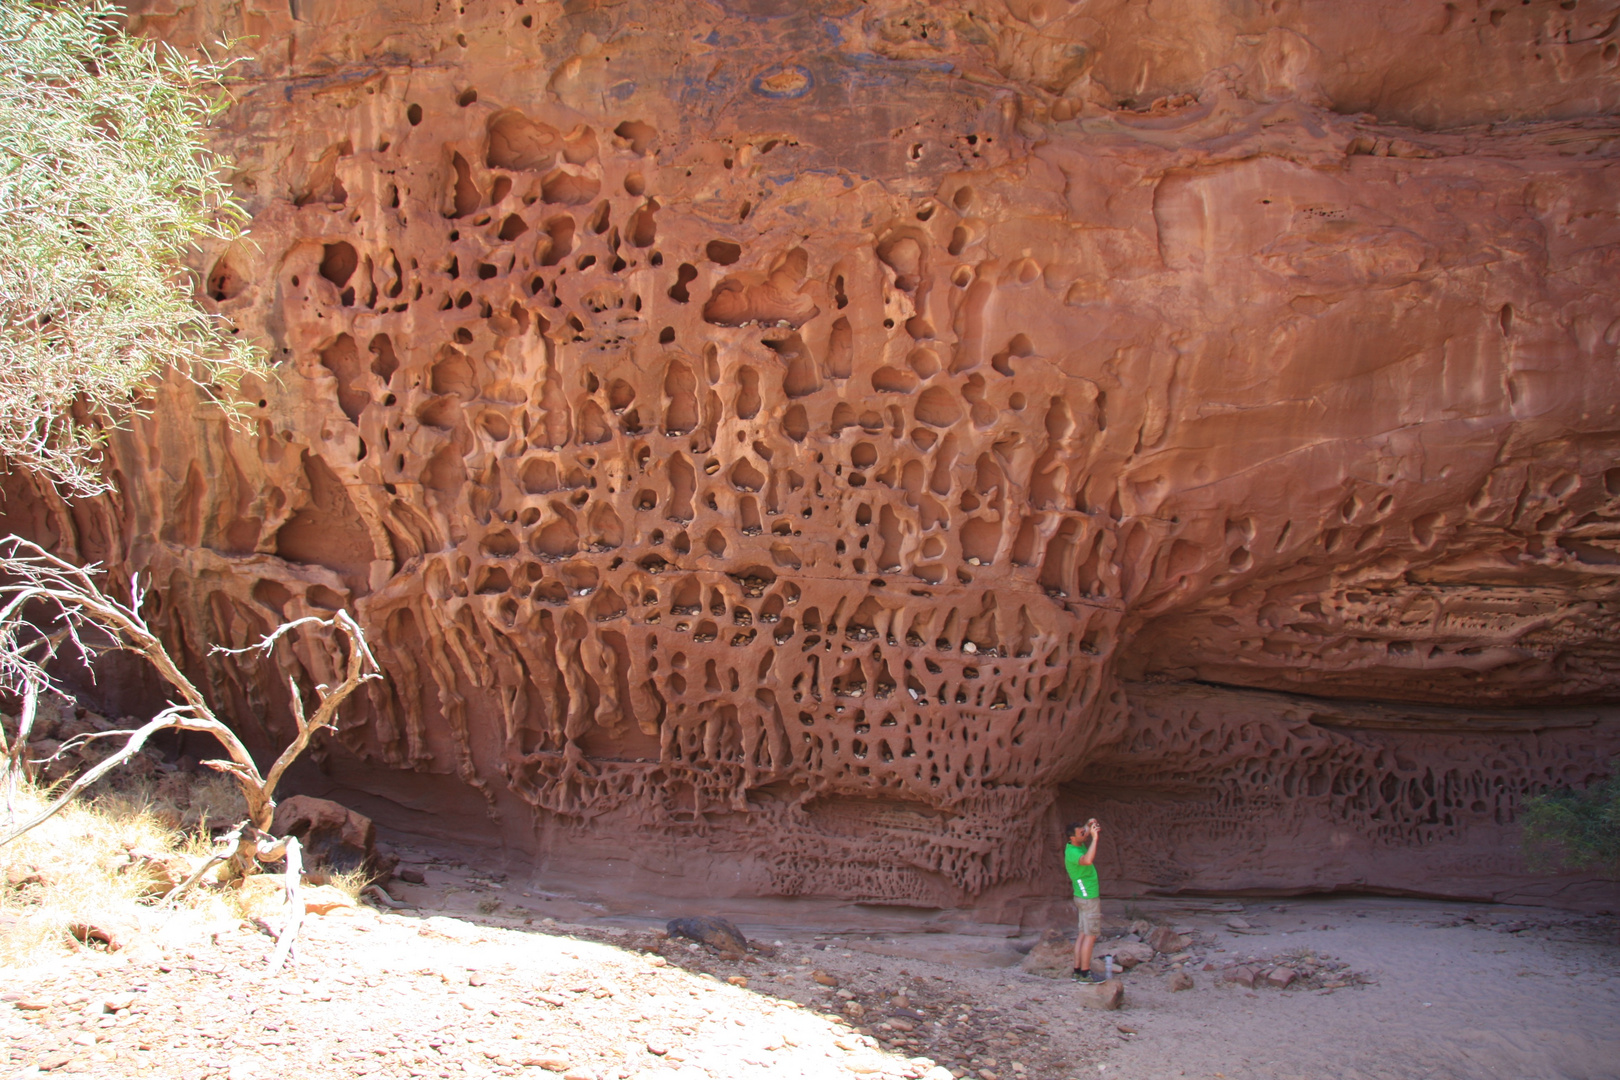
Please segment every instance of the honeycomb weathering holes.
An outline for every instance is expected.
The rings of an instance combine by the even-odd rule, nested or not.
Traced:
[[[1604,701],[1619,485],[1605,405],[1617,395],[1586,313],[1615,305],[1613,277],[1568,254],[1615,243],[1596,154],[1562,152],[1532,123],[1468,143],[1325,111],[1233,57],[1215,162],[1205,101],[1130,112],[1088,98],[1119,130],[1069,123],[1019,82],[1072,27],[1055,14],[1042,34],[996,15],[998,68],[963,46],[941,46],[970,77],[943,93],[926,77],[895,85],[893,107],[949,133],[876,138],[809,67],[755,82],[717,73],[729,135],[639,74],[700,46],[656,34],[559,65],[535,33],[507,34],[505,69],[481,59],[479,27],[500,16],[468,6],[465,49],[401,77],[366,75],[384,108],[358,111],[288,75],[263,101],[254,241],[208,253],[204,292],[240,326],[285,348],[285,385],[254,432],[223,431],[180,389],[114,441],[132,535],[163,537],[107,559],[171,582],[165,615],[188,640],[238,640],[241,628],[340,605],[361,613],[390,677],[347,715],[339,737],[377,784],[409,784],[419,771],[458,776],[496,803],[605,830],[655,826],[751,861],[763,891],[946,906],[997,885],[1041,891],[1048,823],[1081,796],[1063,786],[1094,762],[1115,762],[1151,826],[1132,850],[1158,851],[1205,820],[1264,819],[1282,835],[1346,835],[1344,872],[1392,887],[1421,887],[1369,853],[1462,836],[1485,852],[1523,777],[1578,780],[1574,739],[1502,736],[1509,765],[1474,753],[1471,733],[1389,703],[1423,696],[1453,710]],[[1101,91],[1114,64],[1162,74],[1210,51],[1130,67],[1145,46],[1120,5],[1088,80]],[[136,447],[151,425],[192,448],[219,478],[168,484],[169,467]],[[1212,842],[1132,872],[1164,888],[1216,879]],[[1344,742],[1293,693],[1386,702]],[[1370,101],[1474,68],[1425,58],[1342,99]],[[254,668],[222,660],[208,686],[247,705],[281,692]],[[1383,25],[1363,16],[1299,62],[1326,86],[1363,78],[1332,66],[1340,42]],[[1578,63],[1565,80],[1539,80],[1518,60],[1498,95],[1585,94]],[[296,56],[340,57],[335,29],[308,23]],[[1301,819],[1255,795],[1269,784],[1292,790]],[[1316,883],[1303,861],[1272,881],[1280,889]],[[880,34],[828,48],[905,51]],[[1397,66],[1406,42],[1384,40],[1374,67]],[[1265,739],[1243,733],[1246,714],[1271,716]],[[765,32],[722,13],[722,36]],[[1488,272],[1454,252],[1503,252]],[[1301,164],[1343,150],[1353,169]],[[1195,727],[1233,751],[1206,754]],[[426,28],[393,30],[424,49]],[[1324,4],[1297,18],[1340,19]]]

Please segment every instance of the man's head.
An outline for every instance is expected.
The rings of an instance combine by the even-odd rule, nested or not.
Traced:
[[[1091,834],[1090,823],[1070,822],[1067,829],[1068,842],[1077,846],[1083,845],[1088,841]]]

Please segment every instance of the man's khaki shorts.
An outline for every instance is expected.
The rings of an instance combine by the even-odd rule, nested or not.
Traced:
[[[1075,898],[1074,902],[1078,913],[1078,933],[1083,936],[1100,934],[1102,915],[1101,910],[1100,899],[1094,898]]]

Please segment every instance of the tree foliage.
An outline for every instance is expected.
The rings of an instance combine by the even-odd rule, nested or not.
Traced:
[[[125,413],[152,375],[171,365],[200,383],[228,389],[260,363],[258,353],[197,306],[185,259],[200,236],[232,238],[246,218],[225,187],[220,160],[204,143],[206,125],[225,105],[220,83],[226,66],[124,35],[110,0],[54,3],[37,0],[0,0],[0,452],[11,465],[37,469],[75,495],[106,490],[96,460],[102,427]]]
[[[1594,870],[1609,876],[1620,876],[1620,758],[1610,763],[1610,777],[1583,790],[1559,789],[1531,798],[1521,814],[1526,852],[1532,866],[1542,869]]]

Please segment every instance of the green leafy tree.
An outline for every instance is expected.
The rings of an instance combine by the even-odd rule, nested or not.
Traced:
[[[107,0],[52,2],[0,0],[0,453],[10,466],[36,469],[69,493],[79,495],[106,490],[97,455],[106,428],[134,407],[142,387],[158,372],[172,366],[228,401],[237,382],[263,362],[255,348],[231,338],[220,321],[195,305],[195,281],[185,262],[200,237],[233,238],[246,218],[229,194],[219,159],[204,142],[207,123],[227,104],[220,84],[227,64],[196,60],[121,32],[117,9]]]
[[[1608,876],[1620,876],[1620,758],[1610,762],[1610,776],[1582,790],[1558,789],[1529,799],[1521,815],[1526,853],[1531,866],[1536,869],[1593,870]]]

